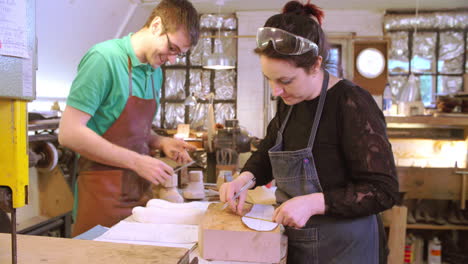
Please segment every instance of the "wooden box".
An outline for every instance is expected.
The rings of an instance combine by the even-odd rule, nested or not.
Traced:
[[[285,259],[287,244],[287,238],[282,232],[280,226],[271,231],[263,232],[257,231],[250,229],[243,224],[240,216],[231,212],[229,208],[221,211],[222,203],[215,203],[210,205],[201,222],[199,230],[199,247],[201,258],[208,260],[237,261],[242,262],[271,263],[282,263]],[[247,205],[244,209],[247,213],[250,209],[251,205]]]

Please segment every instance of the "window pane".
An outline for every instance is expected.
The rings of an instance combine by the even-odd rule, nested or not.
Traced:
[[[440,94],[451,94],[456,93],[462,90],[462,81],[463,77],[455,76],[438,76],[438,82],[437,93]]]
[[[441,73],[462,73],[463,69],[462,65],[463,61],[464,43],[463,38],[463,33],[459,32],[444,32],[440,34],[439,52],[438,71]]]
[[[394,101],[397,101],[400,97],[403,87],[406,83],[408,76],[389,76],[388,80],[391,88],[392,94]]]
[[[465,72],[468,73],[468,33],[467,35],[466,40],[467,46],[466,44],[465,57]]]
[[[327,69],[331,74],[336,76],[340,78],[342,77],[341,57],[341,45],[332,45],[332,46],[329,51],[329,56],[330,54],[329,60],[327,65]]]
[[[413,56],[411,62],[412,72],[425,73],[423,72],[431,73],[435,72],[435,51],[436,33],[429,32],[427,33],[417,33],[413,38],[413,46],[412,44],[413,52]]]
[[[421,92],[421,96],[423,103],[426,107],[429,106],[435,102],[435,97],[434,93],[435,89],[434,90],[435,82],[435,77],[431,75],[423,75],[419,76],[419,81]]]
[[[186,78],[186,71],[184,70],[177,70],[167,69],[166,72],[165,93],[165,98],[168,99],[185,99],[185,90],[184,90]]]
[[[408,32],[398,32],[396,33],[392,33],[388,34],[391,39],[391,46],[389,52],[389,60],[388,67],[390,73],[394,73],[409,72],[408,37]]]
[[[225,120],[232,119],[236,118],[235,117],[235,109],[234,104],[228,103],[219,103],[214,105],[215,115],[215,122],[221,124],[225,124]]]
[[[215,94],[215,99],[227,99],[225,100],[233,99],[236,97],[235,90],[234,91],[235,83],[236,71],[234,70],[224,70],[222,71],[216,71],[215,74],[214,84]]]
[[[197,105],[195,106],[190,106],[189,109],[190,107],[189,121],[191,125],[191,129],[200,130],[206,129],[206,121],[208,114],[208,104],[206,103],[197,103]]]
[[[182,124],[184,123],[185,111],[185,105],[181,103],[166,103],[165,106],[165,120],[164,127],[170,129],[178,128],[177,127],[178,124]]]

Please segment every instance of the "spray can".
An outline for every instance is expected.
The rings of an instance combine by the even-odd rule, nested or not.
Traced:
[[[441,264],[441,254],[442,248],[440,240],[436,237],[434,237],[430,242],[429,240],[428,249],[428,264]]]
[[[412,234],[408,234],[410,235],[407,235],[405,243],[404,258],[404,264],[409,264],[413,263],[413,259],[414,243],[414,237]]]

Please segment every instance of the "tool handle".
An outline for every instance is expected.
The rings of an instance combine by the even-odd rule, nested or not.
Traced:
[[[174,173],[175,173],[186,167],[187,167],[195,163],[195,161],[191,161],[191,162],[185,164],[175,169],[174,168]]]
[[[233,197],[232,199],[234,200],[238,198],[242,192],[249,188],[252,182],[253,184],[256,180],[256,178],[254,177],[246,183]]]
[[[257,180],[256,179],[254,176],[252,179],[248,181],[245,185],[241,187],[241,189],[237,192],[236,193],[232,198],[232,200],[236,200],[240,195],[241,193],[250,187],[251,183],[253,183]],[[228,206],[228,202],[227,202],[223,205],[222,210],[223,210]]]

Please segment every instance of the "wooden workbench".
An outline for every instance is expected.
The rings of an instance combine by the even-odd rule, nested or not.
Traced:
[[[125,264],[129,263],[136,264],[189,264],[189,250],[181,248],[164,247],[115,243],[73,239],[22,235],[18,235],[17,248],[18,264],[33,264],[37,263],[60,264],[81,264],[85,263],[102,264]],[[11,234],[0,234],[0,263],[11,263]]]

